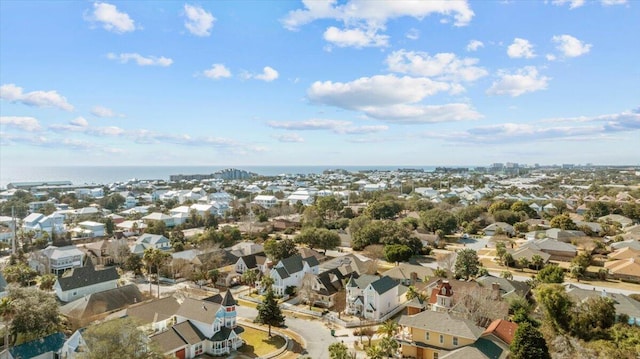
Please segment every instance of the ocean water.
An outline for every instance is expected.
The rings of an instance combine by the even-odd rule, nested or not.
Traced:
[[[9,182],[46,181],[71,181],[74,185],[89,184],[103,184],[126,181],[131,179],[156,180],[168,180],[170,175],[183,174],[209,174],[227,168],[235,168],[267,176],[275,176],[281,174],[318,174],[328,169],[343,169],[354,172],[365,170],[395,170],[402,168],[424,169],[426,171],[433,171],[436,166],[299,166],[234,166],[227,166],[45,166],[41,167],[27,166],[14,166],[10,167],[0,166],[0,188],[5,188]]]

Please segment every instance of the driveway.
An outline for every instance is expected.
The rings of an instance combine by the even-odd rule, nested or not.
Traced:
[[[479,238],[461,238],[458,242],[458,243],[463,244],[466,248],[470,248],[476,251],[486,248],[491,238],[486,236],[485,237]]]
[[[287,328],[295,332],[305,339],[307,353],[305,354],[313,358],[329,358],[328,345],[338,341],[331,334],[329,329],[320,320],[311,320],[294,318],[287,314],[285,322]],[[252,322],[257,315],[257,309],[238,305],[236,309],[239,317],[243,317]]]

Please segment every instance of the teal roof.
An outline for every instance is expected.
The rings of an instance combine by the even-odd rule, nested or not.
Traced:
[[[51,352],[58,352],[62,347],[66,339],[64,333],[58,332],[42,338],[38,339],[13,347],[9,349],[9,351],[14,359],[27,359],[39,356],[40,355]]]

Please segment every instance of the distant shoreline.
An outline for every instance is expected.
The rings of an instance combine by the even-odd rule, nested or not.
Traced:
[[[74,185],[83,184],[104,184],[116,182],[123,182],[131,179],[154,180],[163,180],[168,181],[171,175],[177,175],[208,174],[229,168],[235,168],[265,176],[276,176],[280,174],[319,174],[326,170],[342,169],[353,172],[368,170],[378,170],[385,171],[403,169],[421,169],[425,171],[434,171],[437,166],[409,166],[405,165],[387,166],[323,166],[302,165],[298,166],[241,166],[229,165],[227,166],[39,166],[10,166],[0,168],[0,188],[6,188],[7,183],[14,182],[47,181],[61,181],[66,180],[71,181]]]

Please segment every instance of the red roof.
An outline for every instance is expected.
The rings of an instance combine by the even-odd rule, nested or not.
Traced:
[[[432,290],[429,301],[430,304],[434,304],[437,303],[437,296],[439,295],[443,295],[449,297],[453,296],[453,291],[449,282],[445,280],[441,282],[434,288]]]
[[[493,334],[500,339],[509,345],[513,339],[518,326],[517,324],[512,322],[501,319],[495,319],[490,325],[484,332],[482,336]]]

